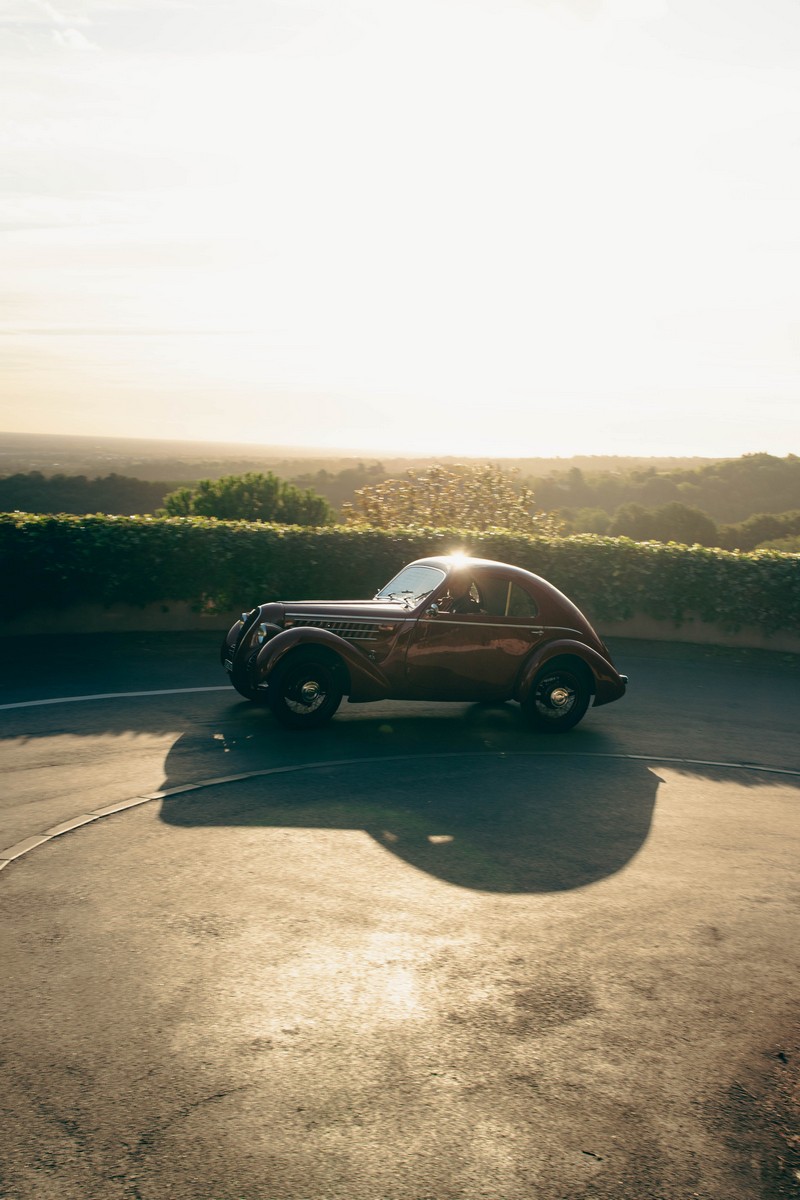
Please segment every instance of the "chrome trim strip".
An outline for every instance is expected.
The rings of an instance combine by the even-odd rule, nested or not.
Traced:
[[[412,619],[405,615],[398,614],[363,616],[353,616],[347,615],[294,613],[287,611],[284,617],[297,621],[345,621],[349,623],[357,623],[375,625],[390,622],[398,623]]]
[[[478,629],[492,629],[496,628],[508,630],[521,630],[528,632],[544,633],[546,627],[528,622],[521,622],[517,624],[502,624],[495,622],[467,622],[448,619],[444,616],[428,617],[422,616],[419,621],[425,621],[431,624],[442,625],[450,625]]]

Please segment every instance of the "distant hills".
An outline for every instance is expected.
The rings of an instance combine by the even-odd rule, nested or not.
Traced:
[[[179,483],[253,471],[272,471],[285,478],[306,475],[322,470],[332,474],[378,460],[390,475],[436,462],[500,461],[509,469],[518,469],[522,475],[540,476],[576,468],[586,473],[629,471],[641,466],[663,470],[694,468],[720,460],[696,457],[576,456],[567,458],[535,457],[472,459],[462,456],[399,457],[385,454],[315,448],[190,441],[73,436],[56,434],[0,433],[0,476],[38,471],[45,475],[63,474],[96,477],[117,473],[140,479]]]
[[[171,493],[226,476],[270,473],[291,488],[339,516],[368,489],[403,475],[409,468],[477,466],[491,462],[518,472],[514,480],[532,490],[537,508],[556,515],[561,532],[631,537],[635,541],[668,541],[743,550],[765,547],[800,552],[800,458],[794,454],[781,458],[760,451],[732,459],[614,456],[536,457],[507,459],[373,457],[318,449],[113,438],[70,437],[58,435],[0,434],[0,513],[128,514],[159,513]],[[170,513],[189,510],[167,506]]]

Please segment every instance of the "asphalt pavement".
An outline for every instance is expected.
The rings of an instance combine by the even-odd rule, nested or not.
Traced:
[[[0,806],[0,975],[3,1136],[0,1146],[0,1196],[7,1200],[595,1200],[763,1200],[800,1195],[798,1132],[797,922],[800,760],[798,658],[774,653],[623,641],[611,645],[616,663],[632,680],[624,701],[590,712],[578,729],[560,737],[529,732],[514,705],[347,704],[323,731],[288,733],[225,686],[212,636],[201,634],[76,636],[53,645],[24,638],[0,647],[3,796]]]

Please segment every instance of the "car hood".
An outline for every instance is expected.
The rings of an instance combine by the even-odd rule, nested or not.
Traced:
[[[360,600],[345,601],[302,600],[304,601],[286,601],[265,605],[262,610],[264,618],[278,624],[282,624],[288,619],[296,618],[305,619],[317,617],[345,617],[396,621],[413,616],[414,610],[408,608],[401,602]]]

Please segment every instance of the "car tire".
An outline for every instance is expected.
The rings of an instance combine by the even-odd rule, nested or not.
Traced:
[[[247,684],[237,682],[232,672],[228,671],[227,673],[229,681],[233,687],[241,696],[250,701],[256,703],[265,703],[265,694]]]
[[[234,661],[234,670],[225,669],[231,684],[238,693],[246,699],[256,704],[266,704],[265,692],[254,687],[248,682],[248,673],[258,654],[258,648],[251,653],[247,663],[243,665]]]
[[[302,655],[298,656],[293,654],[277,665],[269,678],[267,701],[277,720],[286,727],[298,729],[317,728],[331,719],[341,703],[343,692],[333,663],[321,656]]]
[[[576,726],[586,713],[591,697],[591,689],[588,677],[582,669],[555,665],[546,667],[537,675],[522,706],[529,723],[538,729],[556,733],[564,732]]]

